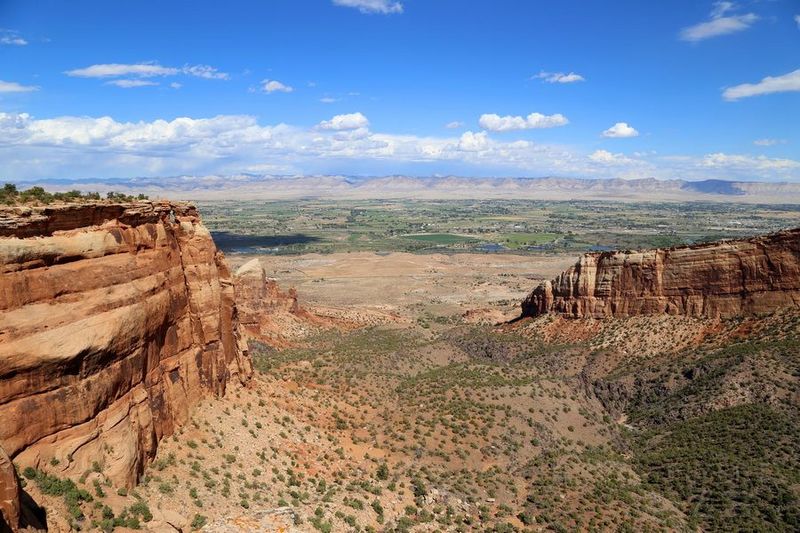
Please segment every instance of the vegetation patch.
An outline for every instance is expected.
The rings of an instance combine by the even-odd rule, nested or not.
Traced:
[[[800,526],[800,418],[796,412],[785,413],[765,405],[751,404],[725,409],[689,420],[647,430],[631,437],[636,452],[635,465],[646,484],[674,501],[682,502],[685,511],[694,524],[706,530],[721,531],[797,531]]]

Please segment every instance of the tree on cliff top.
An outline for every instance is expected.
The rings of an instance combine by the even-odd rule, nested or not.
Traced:
[[[11,205],[19,203],[25,204],[30,203],[50,204],[55,201],[64,202],[97,201],[101,200],[100,194],[96,192],[83,193],[79,190],[73,190],[66,192],[59,192],[51,193],[46,191],[43,187],[35,186],[23,191],[19,191],[16,185],[11,183],[6,183],[0,190],[0,203]],[[141,194],[135,196],[111,191],[107,195],[107,200],[115,202],[128,202],[136,200],[147,200],[148,196]]]

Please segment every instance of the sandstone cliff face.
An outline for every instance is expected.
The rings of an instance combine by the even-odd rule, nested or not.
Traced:
[[[12,525],[17,526],[20,521],[20,488],[13,464],[3,449],[0,446],[0,532],[7,531]]]
[[[621,317],[661,313],[699,317],[727,317],[765,313],[784,307],[800,307],[800,228],[744,240],[729,241],[684,247],[636,252],[607,252],[586,254],[573,266],[554,279],[537,287],[522,303],[522,316],[535,316],[547,313],[556,313],[571,317]]]
[[[285,347],[291,345],[293,339],[301,338],[320,327],[331,326],[330,322],[306,310],[299,304],[296,290],[292,287],[285,292],[280,289],[276,280],[267,276],[266,272],[258,259],[252,259],[234,272],[236,299],[241,324],[250,336],[274,347]]]
[[[0,213],[0,447],[20,466],[44,467],[61,476],[79,475],[97,460],[105,475],[117,483],[131,486],[155,453],[158,441],[188,420],[191,407],[205,395],[222,395],[230,381],[246,381],[253,371],[240,335],[231,275],[192,205],[143,202],[121,205],[89,204],[42,208],[4,208]],[[13,504],[4,505],[5,491],[0,496],[3,511],[13,512]],[[0,478],[6,475],[0,463]]]

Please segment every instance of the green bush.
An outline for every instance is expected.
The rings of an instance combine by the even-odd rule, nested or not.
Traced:
[[[191,523],[191,529],[199,529],[206,525],[207,521],[207,517],[196,513]]]

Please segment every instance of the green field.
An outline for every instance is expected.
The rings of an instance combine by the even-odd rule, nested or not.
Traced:
[[[538,254],[568,253],[577,255],[589,251],[662,247],[762,234],[795,225],[800,218],[800,206],[705,203],[630,203],[603,201],[454,200],[450,201],[418,200],[299,200],[295,201],[233,201],[199,202],[198,206],[219,247],[226,253],[300,254],[368,251],[421,253],[449,251],[456,252]]]
[[[528,246],[540,246],[546,244],[551,243],[563,235],[555,233],[507,233],[499,235],[498,242],[511,249],[517,249]]]
[[[463,243],[476,242],[477,239],[465,236],[452,234],[433,233],[431,234],[421,234],[405,235],[402,237],[422,242],[429,243],[436,245],[443,245],[443,246]]]

